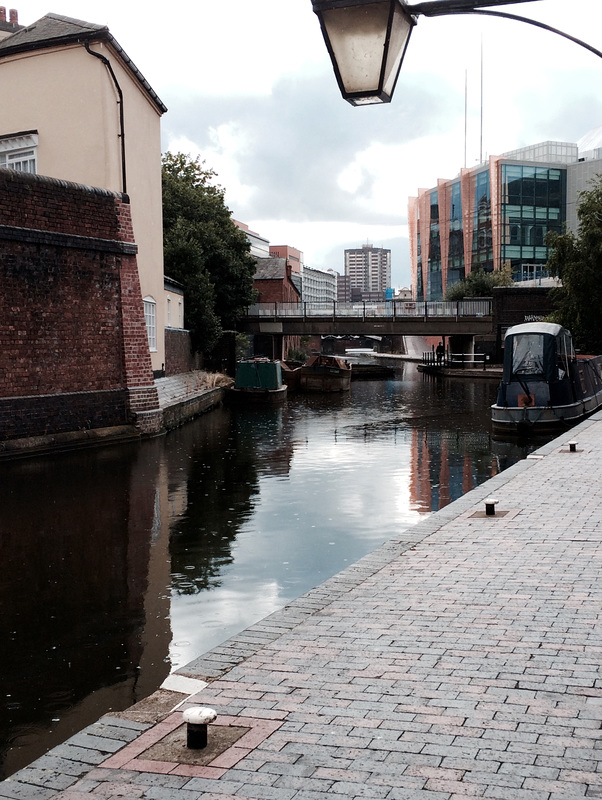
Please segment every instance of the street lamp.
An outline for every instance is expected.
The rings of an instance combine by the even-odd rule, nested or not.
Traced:
[[[578,39],[538,21],[505,12],[488,10],[492,7],[539,1],[535,0],[428,0],[410,5],[404,0],[312,0],[313,9],[320,21],[321,28],[343,98],[355,106],[390,102],[392,97],[412,31],[418,16],[436,16],[464,14],[479,14],[502,17],[531,24],[562,36],[585,48],[602,58],[602,52]]]
[[[327,48],[331,57],[336,77],[343,97],[354,106],[390,102],[415,20],[401,0],[312,0],[314,10],[319,18]]]

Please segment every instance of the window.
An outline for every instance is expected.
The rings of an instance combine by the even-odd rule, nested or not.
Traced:
[[[156,311],[156,303],[152,297],[146,297],[144,300],[144,312],[148,338],[149,347],[151,351],[157,351]]]
[[[544,338],[541,334],[534,333],[532,334],[523,334],[513,337],[513,351],[512,370],[514,375],[539,375],[543,373]]]
[[[36,131],[29,132],[0,137],[0,167],[12,169],[24,172],[33,173],[37,173],[37,152],[38,136]]]

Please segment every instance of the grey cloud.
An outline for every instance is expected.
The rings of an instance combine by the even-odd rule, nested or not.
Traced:
[[[239,159],[239,173],[242,182],[257,189],[248,203],[235,209],[237,216],[250,219],[282,219],[298,221],[347,221],[365,224],[398,224],[405,213],[406,198],[401,196],[399,206],[389,213],[371,212],[357,202],[357,198],[371,196],[373,179],[366,173],[356,194],[347,193],[337,185],[337,177],[343,169],[352,163],[356,154],[374,143],[408,143],[424,135],[444,130],[451,113],[455,113],[458,99],[442,79],[429,76],[431,84],[427,90],[416,88],[426,82],[415,78],[413,85],[400,79],[394,103],[386,106],[353,108],[340,97],[333,75],[306,79],[288,77],[280,80],[269,97],[225,97],[197,96],[184,101],[164,97],[170,109],[164,121],[164,132],[169,135],[187,137],[202,149],[210,147],[210,129],[231,122],[244,131],[250,142],[248,150]]]
[[[549,140],[576,142],[587,132],[602,123],[602,100],[596,87],[592,87],[590,71],[573,71],[566,75],[555,72],[553,81],[543,90],[539,87],[527,89],[518,97],[517,104],[520,112],[524,139],[526,144]]]

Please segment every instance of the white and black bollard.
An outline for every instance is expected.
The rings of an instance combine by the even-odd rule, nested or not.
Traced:
[[[207,726],[217,718],[217,713],[214,709],[198,706],[194,706],[187,709],[183,712],[183,718],[187,725],[187,747],[190,749],[204,749],[207,745]]]
[[[568,442],[569,446],[569,452],[576,452],[577,448],[577,442],[573,440]]]

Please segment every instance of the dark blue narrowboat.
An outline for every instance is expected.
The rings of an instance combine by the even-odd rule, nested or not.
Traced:
[[[545,433],[570,427],[597,410],[602,404],[602,356],[576,356],[570,332],[559,324],[539,322],[520,324],[509,328],[505,335],[503,377],[499,387],[496,402],[492,407],[492,425],[494,434],[527,435],[539,432]]]

